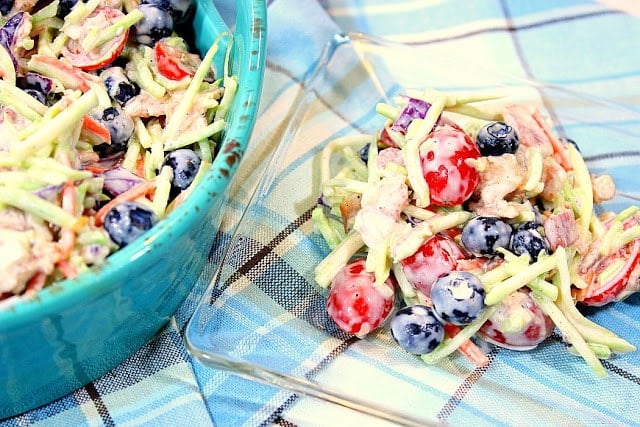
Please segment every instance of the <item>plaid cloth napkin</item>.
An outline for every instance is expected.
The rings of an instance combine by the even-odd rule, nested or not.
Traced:
[[[268,2],[268,58],[261,109],[249,151],[239,172],[205,278],[220,259],[274,147],[284,130],[283,122],[326,43],[338,32],[358,31],[412,44],[431,44],[474,55],[486,54],[488,65],[551,83],[564,85],[632,107],[640,101],[640,20],[640,7],[634,0],[564,1],[473,0],[457,1],[373,0],[276,0]],[[273,300],[274,289],[263,289],[264,293],[246,292],[254,278],[268,274],[281,280],[296,280],[299,271],[309,270],[308,257],[318,257],[319,239],[302,238],[310,233],[309,206],[292,206],[284,200],[264,212],[263,223],[281,232],[278,242],[247,241],[246,249],[230,257],[226,268],[236,271],[234,283],[246,282],[234,299],[234,306],[220,311],[231,316],[228,322],[238,328],[255,323],[256,305],[271,305],[283,311],[284,333],[297,333],[287,323],[291,319],[307,334],[293,337],[298,344],[287,352],[267,354],[272,360],[282,360],[283,369],[308,375],[336,387],[366,378],[367,397],[434,420],[455,425],[597,425],[640,425],[640,412],[633,409],[640,395],[640,356],[636,353],[604,363],[610,375],[603,381],[584,375],[583,370],[556,373],[558,346],[541,346],[534,354],[492,350],[490,367],[478,370],[457,359],[441,367],[414,371],[411,363],[391,366],[386,354],[367,342],[336,335],[318,348],[311,317],[288,305],[291,301]],[[213,425],[221,426],[260,425],[387,425],[367,417],[206,367],[192,360],[182,344],[186,325],[208,284],[203,278],[171,322],[154,339],[112,372],[67,396],[28,413],[0,421],[0,426],[37,425]],[[632,298],[600,319],[639,347],[640,299]],[[606,155],[611,148],[604,143],[591,161],[594,166],[627,168],[631,174],[640,157],[637,151],[614,161]],[[291,174],[304,181],[309,150],[302,146],[295,151],[297,158],[287,158],[283,181]],[[232,15],[234,0],[215,1],[222,13]],[[506,394],[505,383],[523,392]],[[389,386],[389,391],[376,386],[376,377]],[[243,355],[250,359],[251,346],[246,346]],[[286,350],[286,342],[276,348]]]

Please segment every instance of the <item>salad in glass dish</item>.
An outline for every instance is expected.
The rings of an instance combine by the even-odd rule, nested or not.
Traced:
[[[0,133],[0,263],[0,303],[7,306],[14,299],[62,279],[75,277],[86,269],[102,265],[109,255],[141,236],[181,202],[211,165],[238,82],[224,70],[213,70],[212,61],[220,45],[220,37],[203,58],[192,52],[181,29],[192,15],[191,0],[90,0],[86,1],[58,0],[47,2],[1,0],[0,5]]]
[[[327,310],[332,320],[344,332],[363,337],[380,327],[388,327],[395,343],[431,365],[458,350],[480,367],[489,363],[480,341],[515,350],[531,350],[550,336],[556,327],[570,351],[582,357],[599,377],[607,374],[599,359],[636,350],[629,342],[585,317],[577,306],[600,306],[621,300],[638,291],[640,284],[640,210],[634,205],[620,212],[598,211],[597,204],[614,198],[616,189],[611,176],[590,174],[576,142],[556,136],[547,117],[537,107],[485,91],[451,93],[429,90],[405,92],[394,99],[394,104],[378,103],[376,110],[387,122],[376,134],[344,136],[327,143],[321,154],[322,193],[313,214],[314,225],[332,250],[315,268],[316,283],[328,289]]]

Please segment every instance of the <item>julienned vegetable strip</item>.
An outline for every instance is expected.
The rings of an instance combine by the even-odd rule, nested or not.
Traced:
[[[495,307],[490,307],[474,322],[464,327],[453,337],[445,339],[436,349],[429,353],[420,356],[423,361],[428,364],[435,364],[455,351],[468,340],[473,337],[487,320],[498,309]]]
[[[539,276],[549,272],[557,266],[556,255],[550,255],[539,260],[533,264],[491,288],[485,298],[486,305],[494,305],[502,301],[508,295],[531,282]]]
[[[185,118],[187,113],[194,103],[195,98],[206,75],[210,70],[214,57],[218,50],[221,37],[228,36],[224,32],[216,39],[205,55],[203,59],[178,105],[169,118],[164,130],[163,139],[166,144],[177,135],[181,125]]]
[[[93,90],[85,93],[75,101],[66,109],[62,111],[45,125],[41,125],[38,130],[16,145],[10,152],[19,159],[24,159],[37,153],[42,149],[52,144],[60,136],[71,129],[79,123],[83,115],[89,113],[91,109],[97,106],[98,101],[96,93]]]
[[[84,49],[89,52],[112,40],[143,18],[142,12],[138,9],[134,9],[114,22],[113,24],[106,29],[98,30],[94,30],[87,34],[86,38],[81,41]]]
[[[94,217],[96,226],[102,225],[106,214],[115,206],[125,201],[133,201],[148,194],[155,189],[156,185],[155,180],[146,180],[134,186],[130,189],[120,194],[104,205],[97,211]]]
[[[582,356],[587,363],[598,376],[602,377],[606,376],[606,371],[595,354],[587,344],[577,329],[563,314],[553,302],[544,296],[534,291],[531,295],[546,314],[550,316],[554,323],[579,354]]]
[[[354,233],[349,234],[327,257],[317,265],[315,269],[316,279],[319,285],[326,288],[330,285],[332,279],[335,275],[348,261],[355,253],[363,247],[364,243],[359,233]]]
[[[70,229],[78,229],[82,224],[84,220],[69,213],[59,206],[53,203],[47,201],[28,191],[5,186],[0,187],[0,204],[5,204],[17,208],[35,215],[53,224]]]
[[[464,342],[458,347],[458,351],[466,357],[477,367],[483,367],[489,365],[489,359],[485,353],[472,341],[469,339]],[[459,333],[461,329],[457,326],[450,324],[445,324],[445,332],[449,338],[453,338],[455,336]]]

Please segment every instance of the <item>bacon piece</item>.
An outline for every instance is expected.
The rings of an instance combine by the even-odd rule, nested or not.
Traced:
[[[508,218],[513,218],[519,215],[522,211],[529,208],[521,203],[510,202],[508,196],[516,192],[526,180],[527,174],[526,167],[520,163],[514,154],[504,154],[503,155],[486,157],[487,163],[485,169],[480,172],[481,180],[474,193],[479,197],[478,202],[470,204],[473,211],[479,215],[488,216],[496,216]]]
[[[504,108],[503,112],[503,116],[506,123],[513,127],[519,138],[520,144],[525,147],[532,147],[540,149],[544,155],[553,155],[554,151],[553,145],[544,129],[540,125],[538,121],[534,118],[534,114],[526,107],[522,105],[511,105]]]
[[[557,214],[553,214],[544,221],[543,225],[546,237],[549,242],[551,250],[554,251],[560,246],[567,247],[576,242],[578,238],[578,232],[577,225],[573,211],[570,209],[566,209]]]
[[[342,218],[345,233],[349,231],[353,224],[356,215],[361,208],[361,195],[357,193],[350,193],[342,202],[339,207]]]

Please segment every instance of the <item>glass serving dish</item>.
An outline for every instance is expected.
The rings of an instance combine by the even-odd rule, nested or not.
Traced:
[[[186,329],[188,351],[202,364],[270,385],[262,397],[276,408],[282,401],[268,398],[283,390],[293,393],[301,410],[313,413],[315,406],[307,401],[331,403],[317,413],[323,418],[330,411],[357,412],[371,422],[423,425],[439,423],[489,425],[505,422],[570,424],[584,422],[629,424],[640,421],[639,416],[626,409],[630,398],[639,396],[640,359],[637,351],[603,361],[609,375],[603,379],[596,377],[582,359],[567,352],[558,332],[531,352],[519,352],[488,346],[489,367],[476,368],[458,353],[436,365],[428,365],[396,346],[385,327],[361,340],[340,332],[326,314],[326,291],[314,283],[314,268],[330,250],[313,229],[310,216],[320,192],[319,170],[321,147],[336,137],[377,131],[385,120],[374,111],[376,105],[410,89],[434,88],[445,91],[489,89],[508,92],[511,96],[539,106],[551,117],[558,135],[576,140],[592,172],[611,174],[617,184],[617,196],[603,207],[617,212],[640,198],[640,177],[634,171],[639,160],[640,114],[636,108],[561,87],[528,80],[522,76],[499,72],[450,53],[439,51],[437,46],[404,46],[358,34],[335,35],[306,83],[303,95],[297,100],[285,132],[227,248],[223,262]],[[625,301],[587,312],[588,316],[638,346],[640,342],[640,299],[635,294]]]

